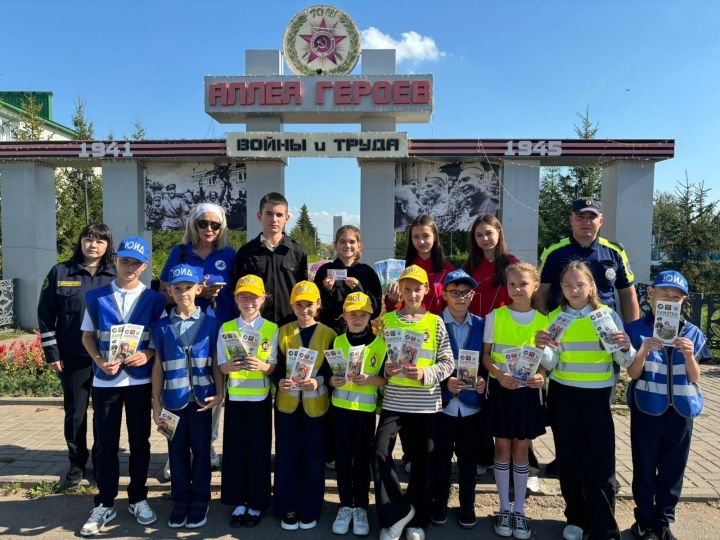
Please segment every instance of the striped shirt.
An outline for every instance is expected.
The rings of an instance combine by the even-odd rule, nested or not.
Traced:
[[[429,388],[397,385],[390,383],[386,386],[382,405],[382,409],[398,412],[431,414],[442,410],[442,402],[440,382],[450,376],[454,369],[454,360],[450,343],[446,328],[442,318],[437,317],[436,339],[437,345],[436,360],[434,365],[423,368],[424,377],[423,384],[433,385]],[[415,321],[414,317],[409,317],[401,312],[396,312],[402,322],[411,323]]]

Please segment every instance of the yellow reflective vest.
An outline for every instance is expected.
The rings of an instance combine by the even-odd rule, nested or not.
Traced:
[[[491,352],[491,357],[496,366],[503,371],[507,371],[504,355],[505,350],[516,347],[521,347],[525,345],[534,345],[535,341],[535,334],[540,330],[545,330],[548,326],[548,317],[535,310],[535,315],[530,324],[524,325],[517,324],[511,317],[509,308],[506,306],[494,310],[493,342]],[[495,378],[491,371],[490,373],[491,377]]]
[[[318,323],[313,333],[308,348],[318,352],[311,376],[315,378],[320,367],[325,360],[324,351],[332,345],[333,341],[337,335],[333,330],[321,323]],[[319,417],[324,415],[329,408],[329,400],[326,384],[321,384],[316,391],[302,391],[302,398],[303,408],[306,414],[311,417]],[[279,348],[286,357],[288,349],[297,349],[303,346],[300,337],[300,329],[297,322],[291,322],[281,327],[279,332]],[[276,404],[278,411],[290,414],[295,412],[300,401],[301,391],[297,389],[293,389],[287,392],[278,390],[276,397]]]
[[[349,381],[339,388],[334,389],[332,396],[332,402],[334,406],[345,409],[375,413],[377,406],[378,385],[357,385]],[[376,337],[370,344],[366,345],[363,351],[364,356],[362,369],[364,374],[371,376],[377,375],[383,363],[387,349],[386,344],[382,338]],[[335,338],[334,347],[341,349],[347,359],[351,346],[345,333]]]
[[[429,312],[425,313],[422,319],[413,323],[405,323],[399,319],[397,312],[393,311],[383,315],[384,326],[387,328],[401,328],[405,331],[412,331],[424,334],[425,338],[418,356],[417,363],[417,367],[424,368],[434,365],[436,360],[437,346],[437,338],[436,334],[439,317]],[[434,385],[424,385],[419,381],[411,380],[405,377],[391,376],[388,382],[395,385],[431,388]]]
[[[559,360],[550,377],[560,383],[566,382],[578,387],[597,388],[612,386],[614,378],[613,361],[612,355],[604,350],[597,333],[589,317],[585,316],[574,320],[566,329],[559,341]],[[549,314],[550,322],[554,321],[561,311],[560,307]]]
[[[257,371],[242,370],[230,372],[227,377],[227,390],[230,401],[242,401],[244,396],[267,396],[270,389],[270,380],[264,373]],[[274,336],[278,329],[276,323],[265,320],[257,332],[261,334],[261,339],[257,354],[258,359],[266,362],[271,352],[270,347]],[[221,332],[236,332],[241,335],[242,333],[237,324],[237,318],[223,324],[221,328]],[[230,356],[226,352],[226,357],[229,362]]]

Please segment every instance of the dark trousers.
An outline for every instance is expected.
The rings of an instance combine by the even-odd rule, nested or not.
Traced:
[[[373,469],[375,482],[376,506],[381,528],[388,528],[408,514],[411,504],[415,509],[415,515],[408,526],[413,527],[428,528],[432,503],[432,471],[434,464],[434,442],[436,414],[404,413],[382,410],[374,442]],[[404,433],[406,443],[412,446],[412,466],[406,496],[402,492],[395,469],[392,454],[399,431]]]
[[[210,500],[210,483],[211,479],[210,452],[212,425],[212,411],[197,412],[198,405],[191,402],[184,409],[177,411],[172,411],[180,417],[174,436],[168,443],[171,475],[171,494],[173,502],[177,505],[200,507],[206,507]]]
[[[644,528],[657,528],[666,527],[675,521],[675,511],[682,489],[684,471],[688,460],[693,424],[693,419],[682,417],[672,407],[660,416],[652,416],[641,412],[633,407],[631,411],[631,440],[633,467],[632,491],[636,506],[635,511],[636,521]]]
[[[494,447],[494,437],[483,434],[490,430],[485,427],[487,420],[487,410],[484,406],[477,414],[478,418],[477,449],[477,464],[487,467],[493,467],[494,463],[495,448]]]
[[[87,410],[89,403],[92,386],[93,374],[90,366],[78,367],[81,362],[66,361],[63,370],[59,375],[63,390],[64,420],[64,434],[68,449],[68,457],[71,465],[79,467],[84,470],[90,456],[87,445]],[[94,458],[95,448],[93,448],[93,456],[92,461],[94,466]]]
[[[119,444],[122,414],[124,406],[130,451],[129,464],[130,483],[127,490],[129,503],[134,504],[147,498],[147,491],[146,483],[150,458],[151,384],[115,388],[93,387],[94,425],[96,437],[96,453],[95,476],[99,492],[95,497],[95,505],[102,504],[107,507],[112,507],[118,492],[119,478]]]
[[[256,402],[225,400],[225,407],[221,488],[221,503],[235,506],[245,505],[255,510],[267,510],[271,503],[271,453],[272,431],[272,407],[270,394],[264,400]]]
[[[275,450],[276,454],[275,467],[274,500],[273,509],[281,517],[290,512],[297,512],[301,521],[310,522],[320,518],[324,496],[325,475],[324,438],[324,417],[308,417],[301,402],[292,414],[275,411]]]
[[[369,495],[371,471],[370,467],[375,429],[376,416],[374,412],[354,411],[333,406],[335,458],[338,488],[341,507],[358,507],[367,509],[369,505]]]
[[[621,539],[615,516],[616,483],[615,476],[615,431],[610,406],[611,388],[589,389],[570,387],[551,380],[547,398],[557,458],[561,491],[566,504],[565,515],[569,524],[577,525],[587,533],[590,540]]]
[[[457,455],[459,478],[459,498],[461,514],[473,514],[475,498],[478,434],[479,414],[463,417],[454,417],[441,413],[436,414],[435,457],[435,464],[433,474],[433,506],[439,508],[446,509],[448,504],[453,452]]]

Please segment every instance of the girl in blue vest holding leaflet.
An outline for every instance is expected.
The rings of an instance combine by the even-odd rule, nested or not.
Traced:
[[[547,317],[535,309],[534,298],[539,286],[539,272],[535,266],[523,262],[510,265],[506,272],[508,293],[511,303],[489,313],[485,322],[484,337],[483,362],[489,373],[487,397],[487,434],[495,437],[495,478],[500,500],[500,509],[496,516],[495,531],[498,536],[526,539],[531,537],[531,530],[524,512],[524,502],[529,471],[528,447],[531,440],[545,433],[545,418],[542,393],[544,382],[543,370],[528,378],[523,386],[510,372],[503,353],[507,350],[533,344],[536,332],[547,327]],[[510,465],[511,458],[513,463],[513,479],[515,499],[512,509],[509,501]]]
[[[210,451],[212,424],[211,410],[223,401],[223,378],[215,361],[215,336],[217,332],[217,321],[212,315],[203,313],[195,304],[195,298],[202,289],[202,278],[198,268],[182,264],[172,268],[169,273],[170,292],[176,305],[168,316],[155,323],[152,332],[152,348],[156,351],[157,359],[152,370],[153,418],[156,425],[165,426],[160,414],[163,408],[179,417],[174,434],[168,442],[170,466],[173,473],[171,479],[171,494],[174,506],[167,524],[172,528],[196,528],[206,524],[210,494]]]
[[[710,358],[706,339],[702,332],[690,322],[681,319],[677,336],[668,344],[653,336],[653,329],[659,309],[668,309],[667,303],[683,303],[688,296],[688,282],[678,271],[659,272],[648,292],[652,307],[652,313],[627,325],[627,331],[638,352],[627,372],[633,381],[627,393],[628,403],[631,409],[631,439],[633,466],[632,492],[635,503],[635,522],[631,529],[637,538],[668,540],[675,540],[669,525],[675,521],[675,510],[681,493],[684,473],[688,458],[694,419],[703,411],[703,396],[697,383],[700,377],[699,362]]]
[[[452,375],[442,383],[443,410],[436,415],[435,468],[433,479],[433,504],[431,520],[434,525],[441,526],[447,524],[447,508],[450,490],[451,461],[454,452],[458,457],[460,510],[458,524],[463,528],[473,528],[477,522],[474,508],[480,423],[479,411],[482,405],[487,371],[479,365],[483,347],[484,319],[468,312],[478,283],[462,269],[449,272],[444,283],[443,297],[448,305],[442,316],[448,335],[454,358],[460,360],[460,350],[476,352],[477,362],[473,374],[464,366],[461,371],[458,365]],[[475,384],[463,382],[463,374],[465,379],[475,377]]]
[[[618,330],[611,338],[621,349],[609,354],[602,345],[589,314],[601,306],[592,273],[584,261],[572,261],[562,271],[559,280],[563,294],[558,307],[548,315],[554,336],[544,329],[536,334],[536,346],[544,350],[543,365],[551,372],[547,400],[556,452],[561,490],[566,504],[565,513],[567,524],[563,532],[564,540],[580,540],[584,537],[594,540],[620,539],[620,534],[614,514],[616,493],[615,468],[615,434],[610,405],[615,379],[613,363],[625,368],[632,362],[635,353],[618,314],[607,308]],[[570,322],[559,337],[554,329],[565,319]]]
[[[313,529],[320,517],[324,495],[324,416],[330,407],[327,386],[332,374],[323,352],[331,347],[336,335],[334,331],[316,320],[320,302],[320,292],[313,282],[304,280],[295,284],[290,295],[290,303],[297,320],[280,327],[278,342],[279,353],[276,374],[278,381],[278,391],[276,396],[275,433],[276,465],[273,509],[282,519],[281,526],[284,530]],[[308,373],[309,377],[297,377],[299,382],[294,382],[289,375],[294,366],[287,363],[288,353],[302,347],[310,349],[316,353],[315,361]]]
[[[241,526],[254,527],[260,523],[262,512],[270,507],[271,497],[272,398],[270,392],[270,376],[275,369],[278,344],[278,326],[260,316],[266,296],[265,287],[261,278],[251,273],[239,279],[235,287],[235,300],[241,316],[223,324],[217,342],[219,368],[227,377],[227,398],[225,404],[223,455],[228,457],[222,464],[221,503],[234,506],[230,519],[230,526],[236,528]],[[229,337],[240,338],[242,344],[250,336],[256,337],[255,345],[239,354],[228,349]]]
[[[334,444],[340,508],[331,530],[335,534],[347,534],[351,521],[354,534],[363,536],[369,534],[367,511],[369,504],[368,494],[370,486],[370,463],[375,428],[378,388],[386,384],[386,379],[381,375],[387,348],[383,338],[374,335],[370,322],[375,307],[369,296],[361,292],[353,292],[344,299],[343,311],[347,332],[335,338],[334,347],[342,350],[345,358],[349,358],[350,346],[364,346],[361,373],[351,376],[333,375],[329,382],[335,389],[332,396],[334,431]]]
[[[150,260],[150,248],[141,237],[126,237],[120,242],[117,253],[117,277],[111,284],[86,293],[86,311],[81,326],[83,344],[93,361],[93,391],[94,425],[97,450],[95,476],[99,492],[95,497],[95,507],[79,533],[84,536],[91,536],[101,532],[105,525],[115,517],[114,500],[117,495],[119,480],[119,446],[122,412],[124,407],[130,450],[129,472],[130,482],[128,489],[129,511],[142,526],[156,521],[156,515],[148,504],[146,483],[150,458],[151,390],[151,374],[154,351],[149,348],[150,326],[163,316],[166,302],[165,296],[149,289],[139,281]],[[110,357],[110,337],[112,326],[127,324],[141,325],[143,329],[135,352],[121,362]]]

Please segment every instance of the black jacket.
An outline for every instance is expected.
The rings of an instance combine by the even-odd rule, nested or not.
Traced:
[[[81,341],[81,324],[86,308],[85,293],[111,283],[116,277],[115,268],[99,268],[93,277],[81,264],[73,259],[53,266],[47,276],[41,290],[38,307],[38,319],[42,345],[47,363],[63,360],[68,368],[70,363],[77,363],[77,367],[89,366],[91,361]]]
[[[263,279],[267,296],[262,311],[262,317],[281,326],[294,319],[289,299],[292,288],[297,282],[307,279],[307,257],[302,247],[285,234],[279,245],[272,251],[262,244],[259,235],[239,249],[236,256],[234,281],[247,274],[254,274]]]

